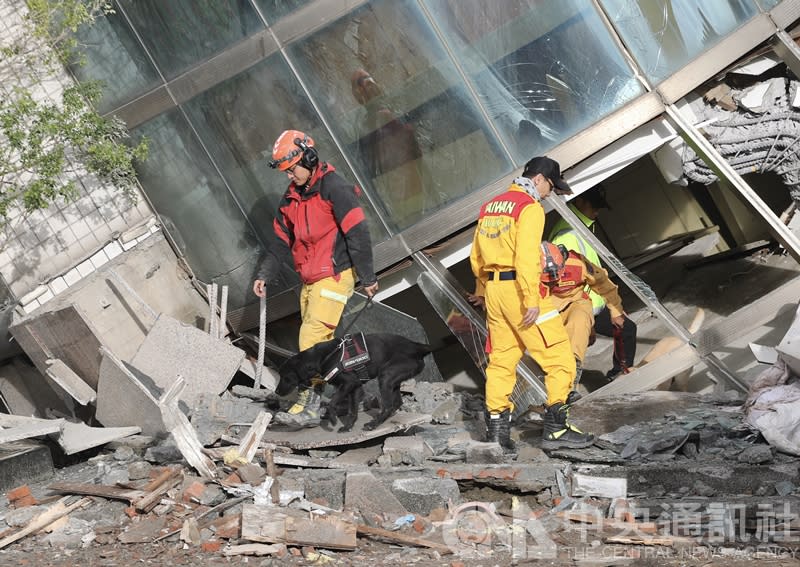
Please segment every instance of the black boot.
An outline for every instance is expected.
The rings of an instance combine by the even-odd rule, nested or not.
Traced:
[[[516,453],[516,446],[510,437],[511,419],[510,410],[506,409],[501,413],[492,413],[486,412],[487,438],[487,442],[492,442],[499,443],[505,454]]]
[[[573,389],[568,395],[566,402],[567,405],[570,405],[582,398],[582,396],[578,390],[578,385],[579,385],[582,373],[582,364],[581,360],[575,357],[576,367],[576,375],[575,379],[573,383]]]
[[[594,436],[583,432],[568,423],[568,412],[569,406],[561,403],[556,403],[546,408],[544,416],[542,448],[550,450],[562,448],[584,448],[594,444]]]

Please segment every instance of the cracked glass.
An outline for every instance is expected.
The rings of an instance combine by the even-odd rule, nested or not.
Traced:
[[[534,0],[517,0],[502,2],[487,2],[480,0],[425,0],[447,43],[465,72],[492,120],[519,164],[551,148],[644,92],[592,3],[584,0],[561,0],[557,2],[542,2]]]
[[[644,1],[626,0],[600,0],[604,10],[647,77],[654,84],[659,83],[721,40],[757,14],[757,6],[750,0],[648,0]]]

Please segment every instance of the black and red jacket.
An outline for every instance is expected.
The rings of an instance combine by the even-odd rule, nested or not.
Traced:
[[[320,163],[305,186],[299,188],[292,182],[280,201],[273,225],[276,243],[269,248],[256,277],[268,282],[276,276],[280,261],[287,253],[291,252],[296,270],[305,284],[313,283],[354,267],[363,285],[370,285],[376,281],[373,267],[371,239],[364,212],[359,203],[360,188],[347,182],[335,172],[335,167],[326,163]]]

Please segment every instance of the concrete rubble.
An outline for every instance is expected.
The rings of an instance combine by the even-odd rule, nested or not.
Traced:
[[[185,550],[226,559],[260,557],[311,562],[348,562],[379,549],[384,563],[414,562],[451,565],[487,557],[497,564],[531,560],[603,562],[611,545],[616,556],[630,563],[659,556],[694,558],[756,546],[760,557],[781,558],[794,553],[800,538],[800,469],[797,431],[797,320],[775,348],[776,357],[747,394],[719,389],[709,393],[631,390],[622,395],[597,396],[572,408],[572,421],[597,433],[597,441],[590,449],[541,451],[542,423],[536,408],[519,413],[512,432],[519,450],[513,457],[483,438],[484,403],[481,394],[443,382],[411,379],[402,385],[403,407],[374,431],[364,431],[375,394],[368,383],[365,404],[352,431],[341,433],[326,426],[294,431],[271,426],[272,415],[291,404],[267,388],[253,389],[252,359],[220,332],[215,337],[163,313],[155,315],[137,347],[122,357],[99,339],[78,309],[63,308],[21,324],[31,342],[33,366],[21,367],[27,379],[6,382],[15,406],[28,415],[0,415],[0,519],[0,561],[15,561],[25,552],[50,548],[74,553],[99,545],[123,562],[126,546],[146,545],[161,550]],[[97,354],[79,350],[76,358],[66,341],[72,328],[97,348]],[[61,405],[42,405],[32,393],[39,391]],[[266,384],[275,386],[278,371],[268,367]]]

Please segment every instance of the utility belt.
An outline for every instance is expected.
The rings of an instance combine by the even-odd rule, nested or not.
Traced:
[[[516,280],[516,271],[512,270],[511,271],[495,272],[488,272],[488,280],[491,281],[495,279],[502,281]]]

